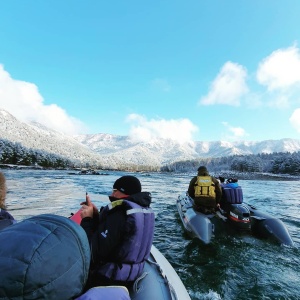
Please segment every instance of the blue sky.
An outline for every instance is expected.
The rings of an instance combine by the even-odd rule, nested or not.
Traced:
[[[35,120],[57,130],[71,134],[82,133],[107,133],[130,136],[139,139],[169,138],[184,141],[248,140],[253,141],[287,138],[300,138],[300,1],[258,0],[212,0],[202,1],[154,0],[150,1],[54,0],[2,0],[0,12],[0,108],[5,109],[23,121]]]

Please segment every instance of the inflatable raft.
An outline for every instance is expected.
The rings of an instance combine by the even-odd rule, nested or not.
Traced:
[[[254,206],[244,203],[227,203],[220,208],[220,210],[212,214],[205,214],[195,209],[194,200],[185,192],[178,196],[176,203],[178,212],[183,225],[185,229],[190,235],[191,237],[195,237],[202,241],[205,244],[209,244],[213,238],[223,233],[226,228],[228,232],[247,232],[257,237],[271,240],[277,243],[292,246],[294,243],[284,223],[279,219],[260,211]]]

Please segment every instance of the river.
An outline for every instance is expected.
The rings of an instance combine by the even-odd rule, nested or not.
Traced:
[[[259,209],[280,218],[286,225],[295,243],[294,247],[280,246],[264,240],[260,240],[248,235],[223,236],[216,239],[209,245],[203,245],[197,240],[189,238],[183,229],[176,207],[176,200],[179,194],[187,190],[192,174],[134,173],[141,181],[144,190],[152,193],[152,206],[156,215],[156,222],[154,244],[164,255],[176,270],[187,289],[192,299],[203,299],[207,300],[220,299],[228,300],[271,299],[300,299],[300,234],[300,181],[284,181],[240,180],[244,195],[244,201],[255,206]],[[113,183],[118,177],[129,173],[108,171],[106,175],[71,175],[66,171],[40,170],[6,170],[1,170],[6,175],[8,190],[7,200],[8,209],[16,219],[21,220],[37,214],[50,213],[67,216],[78,210],[80,202],[85,200],[85,191],[89,193],[95,204],[99,207],[108,203],[108,196],[111,192]]]

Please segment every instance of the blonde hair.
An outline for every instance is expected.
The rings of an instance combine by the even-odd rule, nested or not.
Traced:
[[[0,208],[5,209],[6,207],[5,203],[6,193],[6,180],[4,174],[0,172]]]

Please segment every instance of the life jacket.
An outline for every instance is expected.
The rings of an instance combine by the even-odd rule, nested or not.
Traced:
[[[243,192],[241,187],[237,184],[230,184],[230,183],[222,186],[222,202],[233,204],[239,204],[243,202]]]
[[[142,272],[144,267],[145,261],[149,256],[153,239],[154,229],[154,213],[151,208],[145,208],[133,202],[124,199],[114,201],[106,206],[101,213],[101,217],[105,219],[115,209],[122,209],[126,211],[126,223],[124,233],[122,237],[122,243],[113,262],[108,262],[97,267],[97,274],[110,280],[126,282],[134,281]]]
[[[197,176],[197,179],[195,183],[195,196],[194,200],[196,205],[200,206],[211,207],[215,207],[216,203],[216,199],[215,184],[213,181],[211,176]]]

